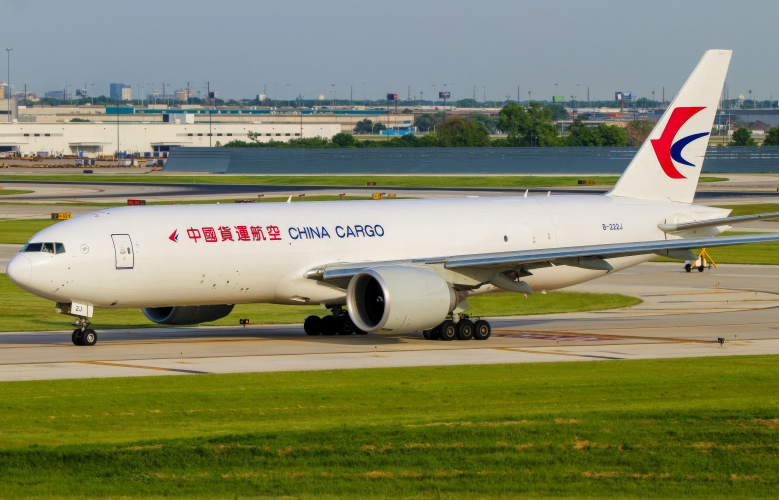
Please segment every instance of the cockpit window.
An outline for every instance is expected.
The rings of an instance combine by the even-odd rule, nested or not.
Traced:
[[[65,253],[65,248],[63,243],[45,242],[47,243],[28,243],[23,247],[22,252],[41,252],[53,254],[60,254]]]
[[[42,249],[43,244],[41,243],[28,243],[24,249],[24,252],[40,252]]]

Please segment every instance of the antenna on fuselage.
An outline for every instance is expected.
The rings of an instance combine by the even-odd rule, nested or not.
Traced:
[[[524,194],[525,199],[528,195],[529,189],[526,189],[526,192]]]
[[[290,195],[287,201],[287,203],[291,203],[292,197],[292,195]]]

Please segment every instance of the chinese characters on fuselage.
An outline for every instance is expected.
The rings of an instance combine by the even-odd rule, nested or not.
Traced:
[[[221,225],[217,227],[212,226],[199,228],[190,227],[187,231],[188,238],[197,242],[201,239],[210,243],[217,242],[282,241],[281,232],[278,226],[270,225],[265,227],[257,225],[248,226],[244,225],[232,226]],[[371,238],[384,236],[385,232],[383,226],[378,225],[359,225],[335,226],[332,231],[334,235],[341,239],[366,237]],[[287,232],[292,240],[332,238],[331,233],[325,226],[314,227],[306,226],[304,227],[290,227]]]
[[[206,242],[233,241],[281,241],[280,230],[277,226],[252,226],[240,225],[238,226],[220,226],[215,229],[214,227],[202,227],[202,229],[190,227],[187,231],[188,237],[197,243],[200,238]]]

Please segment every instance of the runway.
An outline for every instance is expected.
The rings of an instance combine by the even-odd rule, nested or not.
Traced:
[[[162,328],[98,332],[100,342],[94,347],[76,347],[70,341],[70,332],[0,333],[0,380],[19,380],[197,374],[357,368],[566,361],[610,361],[636,359],[767,354],[779,354],[779,266],[726,265],[703,273],[685,273],[679,264],[649,263],[568,289],[572,291],[625,294],[639,297],[645,302],[628,309],[606,311],[490,319],[494,335],[486,341],[426,341],[420,334],[311,337],[304,334],[300,325],[234,327]],[[725,338],[722,346],[716,339]]]

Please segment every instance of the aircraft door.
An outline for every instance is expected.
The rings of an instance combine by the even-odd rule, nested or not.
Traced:
[[[115,234],[112,235],[115,251],[115,255],[116,269],[132,269],[134,266],[134,255],[130,236],[125,234]]]

